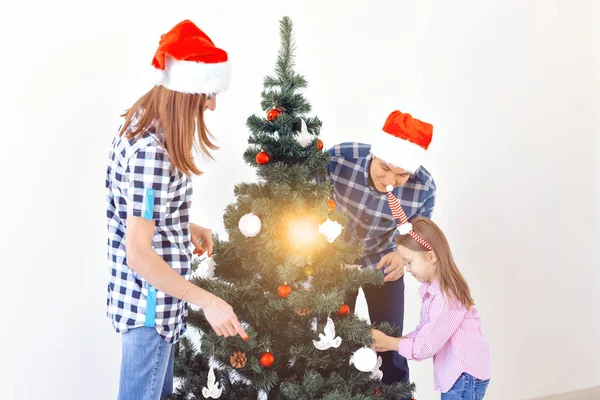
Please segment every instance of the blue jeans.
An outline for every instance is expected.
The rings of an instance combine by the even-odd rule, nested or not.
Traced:
[[[441,400],[479,400],[483,399],[489,384],[489,380],[480,380],[464,372],[457,380],[452,388],[447,392],[441,394]]]
[[[130,330],[122,334],[122,356],[118,400],[159,400],[161,396],[170,396],[173,391],[173,376],[174,346],[161,338],[154,327],[138,327]]]

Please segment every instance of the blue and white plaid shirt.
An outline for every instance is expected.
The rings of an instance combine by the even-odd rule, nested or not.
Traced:
[[[106,176],[109,276],[107,299],[107,316],[111,318],[116,332],[124,332],[132,328],[145,326],[154,327],[163,339],[174,344],[186,330],[187,303],[158,291],[135,272],[127,266],[125,239],[128,216],[136,216],[155,221],[155,232],[152,245],[157,254],[176,271],[187,279],[191,276],[192,251],[190,246],[189,211],[191,204],[192,182],[189,177],[173,168],[168,155],[162,146],[156,132],[149,131],[135,141],[117,135],[113,141],[108,163]]]
[[[364,250],[364,256],[356,263],[365,267],[373,267],[377,265],[382,257],[396,248],[397,224],[392,215],[388,202],[386,193],[379,192],[370,184],[369,169],[372,157],[370,145],[359,143],[343,143],[329,149],[331,160],[327,167],[327,176],[333,185],[333,197],[338,207],[346,212],[350,219],[344,230],[347,239],[360,242]],[[393,192],[399,200],[404,211],[409,219],[416,215],[431,218],[435,202],[436,188],[434,181],[429,172],[421,166],[408,180],[403,186],[395,188]]]

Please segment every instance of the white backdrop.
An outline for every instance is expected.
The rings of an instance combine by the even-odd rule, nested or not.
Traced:
[[[1,289],[5,319],[1,334],[0,399],[115,399],[121,342],[104,316],[107,269],[105,260],[104,171],[108,147],[119,124],[119,114],[147,89],[148,68],[160,35],[185,17],[193,20],[229,53],[235,69],[230,90],[219,96],[217,109],[207,120],[222,149],[216,154],[217,162],[204,166],[205,175],[196,179],[192,220],[223,234],[222,209],[233,200],[234,184],[255,179],[254,171],[241,161],[248,134],[244,121],[252,112],[259,112],[263,76],[272,72],[278,46],[278,20],[290,14],[296,28],[298,69],[311,83],[305,93],[322,122],[325,146],[352,140],[370,141],[392,109],[406,110],[436,126],[427,167],[435,176],[439,189],[435,218],[449,236],[457,261],[473,290],[491,346],[494,372],[488,399],[523,399],[600,384],[600,258],[597,251],[600,221],[600,143],[598,139],[598,72],[599,14],[590,1],[515,0],[493,1],[251,1],[108,1],[91,3],[64,0],[51,2],[23,2],[1,7],[0,28],[2,35],[2,172]],[[411,364],[412,380],[418,384],[418,400],[434,399],[431,361]],[[407,280],[406,328],[416,326],[420,305],[414,280]]]

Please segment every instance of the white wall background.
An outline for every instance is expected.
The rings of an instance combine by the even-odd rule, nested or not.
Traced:
[[[112,399],[117,390],[120,342],[103,313],[107,271],[105,259],[104,170],[109,143],[119,125],[119,114],[148,88],[144,78],[160,35],[183,18],[191,18],[228,52],[235,68],[231,89],[219,97],[218,109],[208,119],[221,147],[216,162],[205,166],[205,175],[195,180],[193,219],[223,234],[222,209],[234,199],[232,190],[235,183],[254,180],[254,172],[241,161],[248,134],[244,120],[259,108],[263,76],[272,72],[278,46],[278,20],[289,14],[296,26],[298,68],[312,84],[305,94],[324,123],[323,139],[327,145],[350,140],[369,140],[393,108],[408,111],[434,124],[435,136],[427,166],[437,179],[439,190],[435,220],[445,229],[481,312],[493,354],[493,379],[489,391],[489,400],[520,399],[600,385],[600,260],[597,249],[600,232],[600,143],[598,139],[598,53],[600,16],[588,0],[488,1],[251,1],[126,1],[80,2],[64,0],[51,2],[16,2],[0,11],[1,51],[2,182],[1,287],[4,322],[1,332],[0,399]],[[411,365],[419,400],[434,399],[431,361]],[[416,325],[420,305],[414,280],[407,283],[406,327]]]

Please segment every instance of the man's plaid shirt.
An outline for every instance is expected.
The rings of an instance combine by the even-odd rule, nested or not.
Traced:
[[[327,178],[332,182],[334,190],[333,197],[338,207],[345,211],[350,219],[344,230],[347,238],[361,243],[364,250],[364,256],[356,263],[365,267],[373,267],[377,265],[382,257],[396,248],[397,224],[392,215],[388,202],[386,193],[379,192],[370,184],[369,171],[371,160],[371,145],[359,143],[343,143],[329,149],[331,160],[327,168]],[[395,188],[393,192],[399,200],[404,211],[409,219],[417,215],[431,218],[435,202],[436,188],[434,181],[429,172],[421,166],[408,180],[402,187]]]

